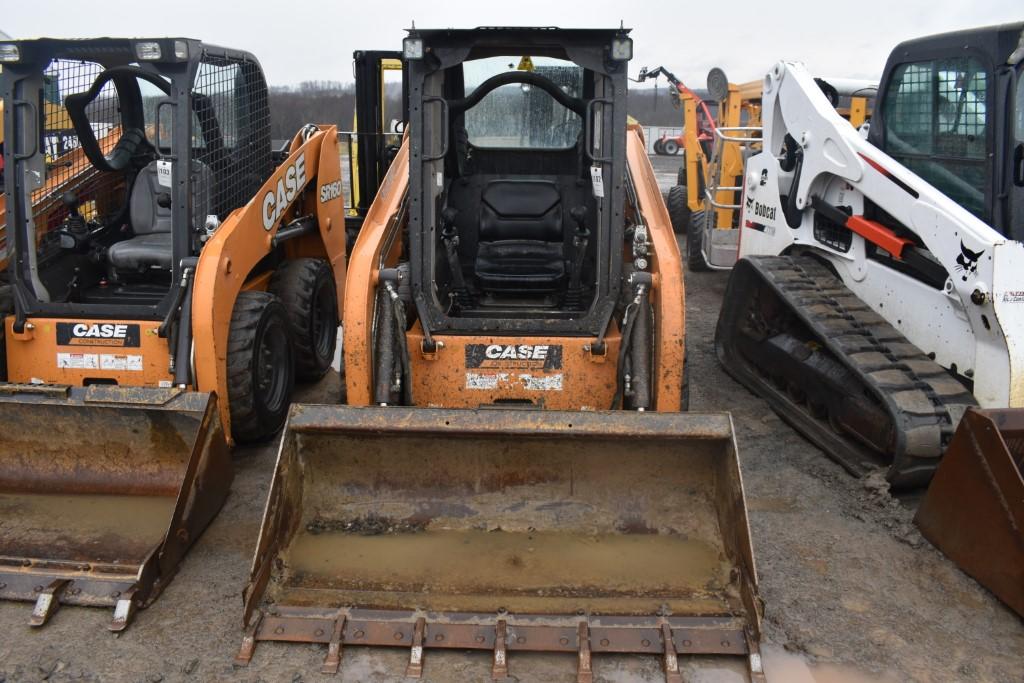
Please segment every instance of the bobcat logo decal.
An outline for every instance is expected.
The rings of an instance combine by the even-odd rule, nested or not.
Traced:
[[[976,252],[972,251],[966,247],[961,240],[961,254],[957,256],[955,269],[961,274],[962,281],[966,282],[968,278],[976,275],[979,259],[984,254],[984,250]]]

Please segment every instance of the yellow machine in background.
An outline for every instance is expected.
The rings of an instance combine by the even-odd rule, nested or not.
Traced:
[[[351,166],[351,203],[347,210],[347,216],[364,216],[379,186],[379,182],[368,182],[361,167],[368,164],[374,165],[380,156],[386,156],[388,164],[401,143],[402,131],[395,129],[405,126],[401,123],[407,116],[403,113],[401,120],[389,120],[386,102],[387,72],[402,72],[403,65],[398,53],[392,53],[369,51],[357,51],[354,56],[355,67],[361,71],[356,80],[357,98],[356,110],[353,116],[353,129],[356,133],[350,137],[349,155]],[[360,151],[361,142],[363,146],[393,148],[394,153],[371,155],[368,160],[361,162],[366,153]],[[373,117],[372,128],[359,128],[359,110]],[[372,135],[374,139],[359,140]],[[365,76],[367,69],[373,78]]]
[[[686,256],[690,270],[730,269],[736,260],[742,180],[745,159],[760,149],[762,82],[758,80],[738,84],[730,82],[722,68],[712,68],[707,77],[708,102],[704,100],[663,67],[640,72],[639,81],[664,75],[674,87],[670,94],[683,111],[683,139],[684,159],[675,185],[668,191],[667,204],[675,233],[687,235]],[[844,79],[816,79],[839,112],[857,129],[870,118],[872,99],[877,88],[874,83]]]

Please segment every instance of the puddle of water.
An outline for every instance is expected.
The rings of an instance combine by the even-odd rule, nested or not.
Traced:
[[[898,683],[898,678],[886,675],[871,675],[859,672],[851,667],[833,664],[810,664],[800,657],[781,648],[769,646],[762,649],[765,673],[768,683]]]
[[[432,531],[364,536],[339,532],[301,533],[290,548],[289,563],[297,576],[312,581],[371,587],[410,590],[427,583],[434,590],[451,590],[457,593],[501,590],[504,586],[555,594],[569,586],[586,594],[630,594],[643,590],[669,594],[697,592],[711,588],[720,592],[728,582],[729,564],[720,558],[716,547],[700,540],[653,534],[618,534],[582,535],[554,532]]]

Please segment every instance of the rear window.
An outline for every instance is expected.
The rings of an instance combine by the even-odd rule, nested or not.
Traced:
[[[897,67],[887,89],[883,107],[885,126],[885,151],[980,218],[989,221],[985,190],[989,186],[987,97],[988,73],[980,61],[971,57],[956,58],[908,63]]]
[[[469,142],[476,147],[493,148],[566,149],[575,145],[582,129],[582,119],[574,112],[558,103],[551,95],[539,88],[517,83],[502,86],[490,92],[477,104],[466,111],[464,120]],[[550,80],[565,93],[578,98],[582,91],[583,75],[582,68],[570,61],[541,57],[509,56],[488,58],[468,61],[463,64],[465,94],[469,95],[482,83],[495,75],[510,71],[531,71]]]

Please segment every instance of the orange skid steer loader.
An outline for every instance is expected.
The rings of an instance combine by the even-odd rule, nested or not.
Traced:
[[[335,128],[307,126],[293,140],[286,158],[275,160],[271,149],[267,89],[259,64],[251,55],[186,39],[33,40],[0,44],[5,125],[5,202],[13,305],[3,311],[0,403],[0,599],[35,601],[31,624],[43,625],[61,604],[114,606],[112,631],[126,628],[135,610],[152,602],[173,576],[182,557],[221,508],[231,482],[230,443],[268,439],[284,424],[295,381],[321,378],[333,358],[345,273],[343,202],[319,191],[340,178]],[[47,156],[39,112],[43,97],[71,121],[63,155]]]
[[[627,30],[491,29],[412,31],[403,44],[409,82],[410,130],[368,213],[350,257],[343,309],[346,405],[294,405],[285,430],[245,598],[245,634],[237,663],[250,662],[259,640],[326,644],[323,671],[337,673],[344,645],[400,646],[409,650],[407,676],[423,675],[425,651],[436,647],[490,651],[494,678],[508,676],[514,651],[575,653],[580,681],[592,680],[591,656],[609,653],[644,653],[661,658],[667,681],[681,681],[679,656],[712,653],[746,658],[751,678],[762,681],[759,648],[761,608],[731,419],[725,414],[687,414],[683,282],[679,250],[637,126],[626,127],[627,64],[633,48]]]

